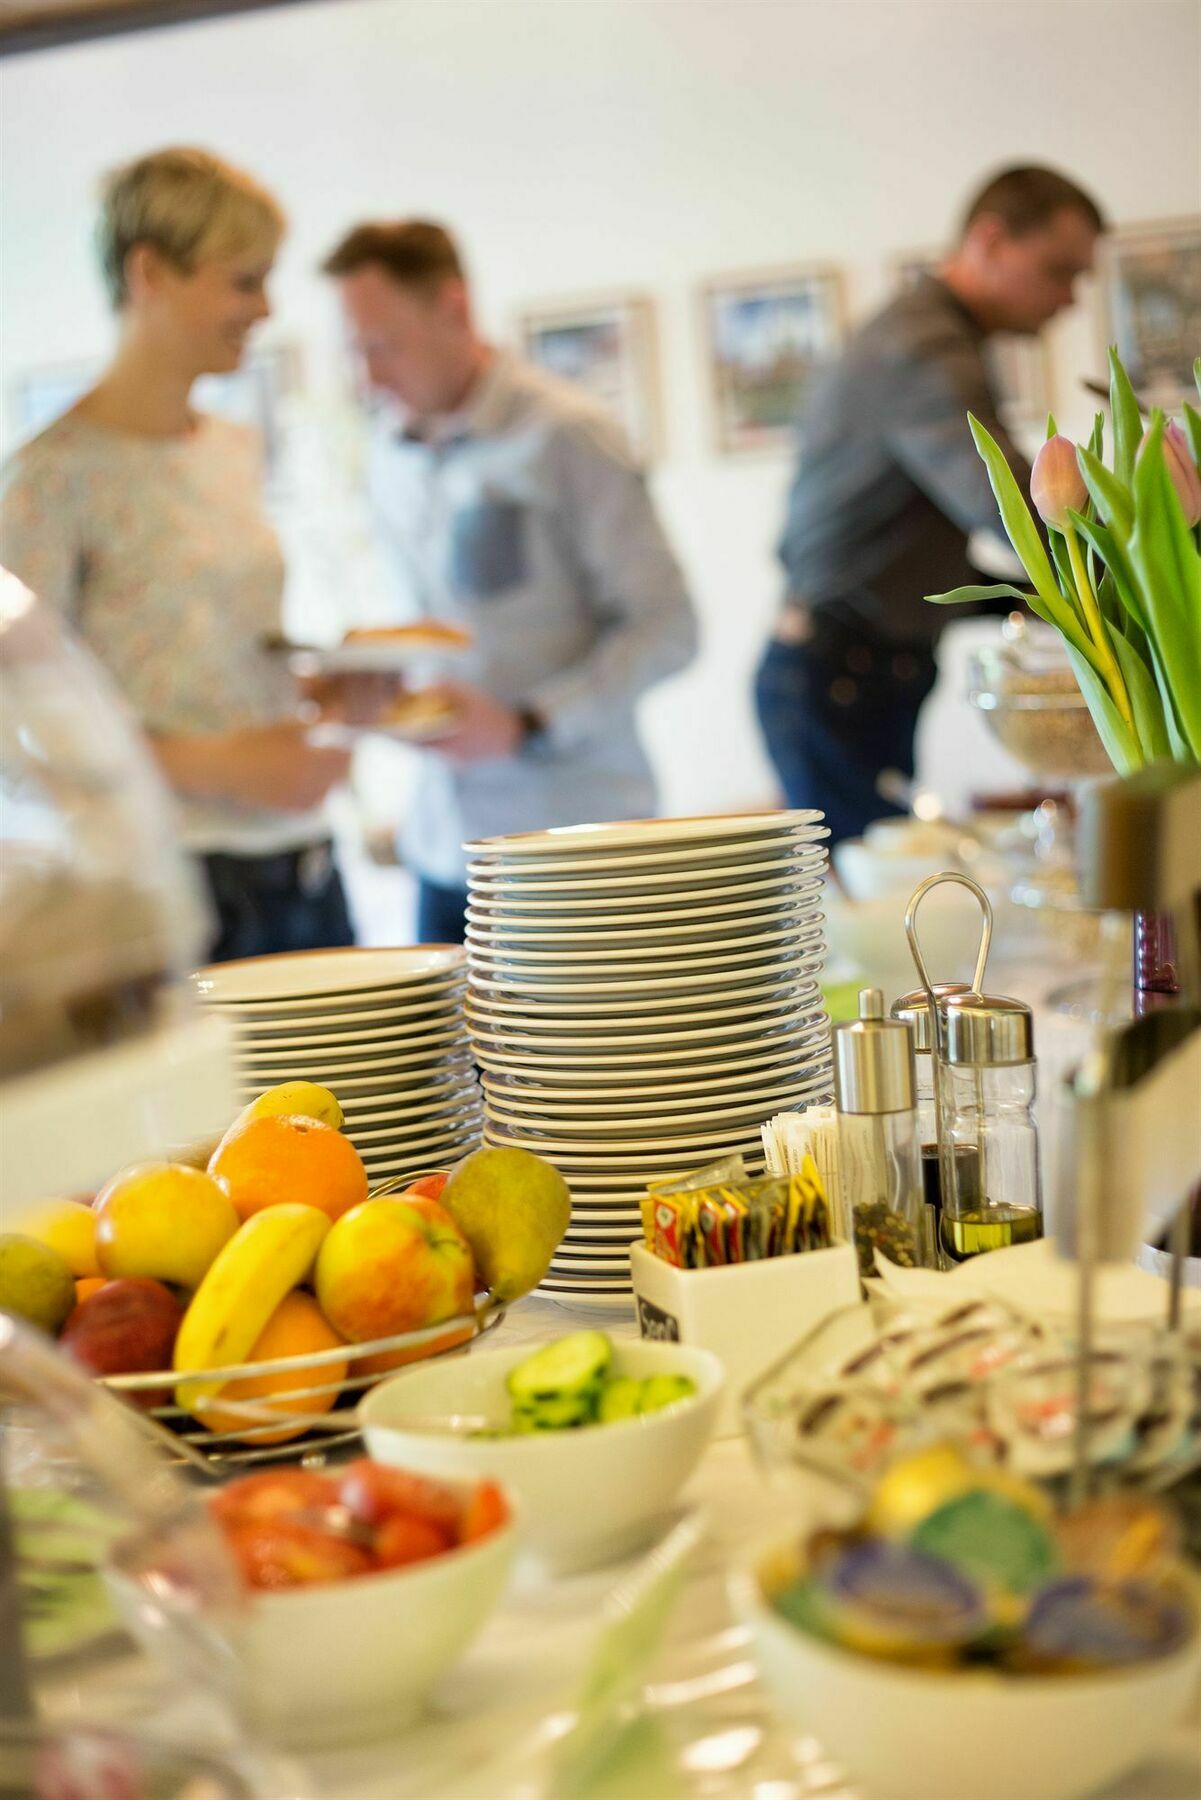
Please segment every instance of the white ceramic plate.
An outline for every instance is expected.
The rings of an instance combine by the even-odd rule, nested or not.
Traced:
[[[577,924],[561,925],[553,915],[533,928],[493,919],[468,918],[468,943],[524,955],[535,951],[608,950],[616,953],[648,944],[677,951],[702,938],[739,939],[760,933],[817,926],[823,923],[816,895],[810,905],[787,903],[773,909],[747,908],[740,912],[704,909],[688,923],[660,925],[659,921],[632,913],[620,916],[620,926],[595,929]],[[680,913],[681,920],[689,920],[690,914]]]
[[[544,1072],[544,1063],[522,1066],[498,1058],[483,1064],[493,1091],[511,1093],[514,1098],[554,1100],[575,1099],[596,1101],[603,1098],[669,1096],[723,1082],[741,1086],[773,1081],[780,1070],[830,1059],[829,1036],[815,1036],[811,1043],[799,1048],[795,1041],[750,1047],[737,1056],[715,1055],[708,1060],[623,1075],[620,1066],[600,1071],[592,1081],[567,1068]]]
[[[451,984],[443,981],[414,983],[412,987],[368,991],[359,996],[345,995],[331,996],[327,1002],[314,1002],[308,999],[284,1000],[239,1006],[221,1004],[215,1008],[239,1030],[322,1030],[333,1017],[353,1006],[356,1018],[365,1024],[372,1025],[388,1020],[396,1009],[402,1006],[415,1017],[424,1012],[451,1012],[459,1002],[465,989],[465,964],[464,970]]]
[[[784,954],[783,946],[798,947],[821,943],[822,923],[820,916],[800,916],[769,923],[753,930],[714,936],[709,926],[700,934],[658,938],[640,931],[622,935],[624,941],[584,941],[574,933],[562,933],[560,942],[541,944],[468,929],[469,968],[502,967],[568,969],[582,965],[595,966],[603,973],[603,964],[618,963],[636,967],[647,962],[686,969],[689,964],[704,959],[712,964],[750,959],[770,949]]]
[[[824,846],[775,844],[746,845],[729,851],[685,852],[659,857],[642,856],[596,860],[586,864],[532,864],[509,868],[473,863],[467,866],[468,889],[473,902],[494,900],[516,905],[516,896],[546,899],[556,895],[575,902],[575,896],[607,893],[618,896],[671,887],[681,891],[689,885],[710,888],[773,878],[782,890],[823,873],[827,865]]]
[[[413,1040],[450,1029],[461,1023],[461,995],[457,995],[415,1008],[383,1009],[339,1015],[247,1023],[233,1016],[237,1045],[245,1048],[267,1045],[285,1049],[319,1047],[343,1040],[359,1042]],[[216,1009],[229,1019],[230,1014],[223,1009]]]
[[[549,848],[554,851],[607,849],[618,847],[695,842],[824,827],[824,814],[816,810],[776,809],[768,811],[683,816],[671,818],[647,818],[556,827],[537,831],[494,836],[465,843],[464,848],[469,854],[541,855]]]
[[[625,905],[602,894],[566,896],[536,894],[492,897],[477,885],[472,891],[467,914],[483,921],[511,922],[533,928],[561,925],[563,929],[629,925],[632,919],[645,918],[648,923],[748,908],[777,908],[801,904],[824,887],[824,875],[818,874],[798,880],[776,876],[743,882],[715,883],[690,889],[648,892],[635,896],[635,905]]]
[[[771,1091],[746,1097],[740,1102],[733,1096],[729,1104],[699,1105],[690,1100],[679,1106],[657,1102],[649,1106],[598,1108],[587,1106],[536,1111],[499,1104],[491,1093],[485,1092],[485,1117],[507,1130],[543,1135],[556,1142],[570,1138],[573,1144],[606,1141],[624,1135],[642,1142],[648,1136],[659,1140],[678,1134],[690,1137],[708,1129],[731,1124],[758,1127],[773,1113],[803,1106],[814,1093],[829,1090],[833,1082],[828,1071],[821,1071],[805,1079],[795,1079]]]
[[[741,1038],[647,1053],[638,1051],[606,1055],[556,1054],[552,1048],[535,1055],[496,1049],[478,1039],[474,1049],[475,1061],[488,1073],[531,1084],[534,1089],[573,1085],[608,1088],[611,1083],[653,1083],[678,1075],[681,1080],[700,1079],[721,1070],[739,1074],[772,1067],[785,1059],[808,1060],[828,1041],[829,1028],[824,1020],[806,1029],[744,1034]]]
[[[500,1005],[505,1002],[527,1012],[546,1006],[561,1011],[578,1005],[581,1011],[630,1011],[678,1006],[689,1001],[700,1007],[722,994],[734,1003],[788,990],[818,989],[818,983],[811,978],[822,966],[822,953],[797,955],[790,952],[744,963],[736,959],[714,958],[702,973],[630,977],[614,972],[581,980],[564,980],[551,975],[541,979],[516,977],[502,979],[474,970],[470,992],[474,1001]]]
[[[334,995],[351,995],[366,990],[392,987],[412,981],[453,975],[463,966],[464,956],[459,946],[420,946],[295,952],[212,965],[198,971],[193,980],[203,1000],[238,1004],[307,999],[311,1002]]]
[[[464,1005],[472,1037],[491,1037],[498,1045],[523,1044],[546,1053],[636,1049],[666,1049],[676,1044],[721,1041],[794,1026],[808,1019],[815,1025],[826,1017],[818,983],[799,983],[796,990],[776,988],[741,990],[723,1006],[703,1005],[677,1009],[672,1015],[660,1018],[649,1011],[623,1018],[608,1007],[595,1014],[553,1002],[535,1007],[481,998]]]
[[[514,1145],[542,1153],[566,1171],[574,1168],[604,1172],[611,1168],[643,1171],[649,1181],[657,1176],[656,1164],[672,1168],[701,1166],[728,1152],[763,1155],[758,1121],[752,1118],[701,1131],[653,1136],[573,1137],[567,1142],[543,1131],[512,1130],[492,1119],[486,1119],[485,1134],[489,1142]]]
[[[460,1011],[458,1016],[437,1022],[434,1028],[413,1032],[395,1027],[376,1033],[343,1035],[334,1033],[302,1040],[279,1038],[249,1040],[238,1034],[235,1042],[235,1054],[250,1060],[300,1061],[343,1056],[353,1058],[366,1055],[433,1053],[441,1055],[449,1046],[467,1048],[468,1036],[465,1018]]]
[[[703,1113],[712,1106],[732,1105],[743,1099],[771,1106],[777,1093],[806,1084],[831,1085],[831,1062],[829,1055],[808,1064],[799,1064],[791,1059],[771,1069],[752,1072],[746,1075],[672,1087],[661,1083],[641,1088],[631,1085],[603,1090],[573,1088],[542,1090],[532,1094],[488,1077],[484,1084],[485,1099],[494,1110],[535,1119],[542,1116],[576,1120],[666,1112],[679,1115],[696,1106]]]

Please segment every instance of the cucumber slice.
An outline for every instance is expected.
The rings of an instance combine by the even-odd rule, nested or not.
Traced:
[[[696,1385],[691,1378],[683,1375],[663,1374],[644,1378],[640,1385],[639,1411],[643,1414],[654,1412],[677,1403],[696,1394]]]
[[[514,1367],[507,1377],[508,1391],[516,1403],[578,1394],[597,1385],[608,1369],[612,1354],[612,1347],[606,1335],[596,1331],[580,1331],[546,1346]]]
[[[610,1377],[601,1388],[597,1419],[603,1424],[633,1417],[639,1412],[642,1386],[642,1380],[629,1377]]]
[[[591,1390],[581,1395],[558,1395],[516,1404],[513,1411],[514,1424],[527,1421],[535,1430],[559,1430],[573,1428],[592,1421],[594,1417],[595,1393]]]

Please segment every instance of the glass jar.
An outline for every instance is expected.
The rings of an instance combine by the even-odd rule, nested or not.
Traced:
[[[1042,1237],[1042,1209],[1037,1127],[1034,1116],[1036,1085],[1031,1012],[1023,1003],[1003,997],[967,994],[941,1001],[943,1056],[940,1073],[942,1112],[940,1249],[947,1262],[960,1263],[975,1255]]]
[[[926,1234],[916,1109],[913,1034],[907,1023],[884,1018],[882,992],[866,988],[859,995],[859,1018],[835,1029],[835,1088],[838,1117],[838,1155],[844,1205],[849,1215],[862,1275],[875,1275],[875,1251],[904,1268],[927,1265],[931,1249]]]
[[[941,1203],[941,1180],[937,1122],[938,1116],[937,1085],[933,1053],[934,1043],[929,999],[924,989],[917,989],[899,997],[890,1008],[891,1018],[906,1023],[912,1031],[915,1051],[915,1106],[928,1240],[932,1248],[938,1244]],[[972,992],[969,984],[960,982],[933,983],[933,993],[937,1001]]]

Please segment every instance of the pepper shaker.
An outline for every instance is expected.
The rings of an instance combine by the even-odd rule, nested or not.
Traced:
[[[834,1029],[835,1087],[844,1205],[850,1219],[862,1276],[875,1274],[875,1250],[903,1267],[918,1267],[931,1259],[926,1239],[917,1121],[913,1034],[908,1023],[885,1018],[882,991],[872,988],[860,991],[858,1019]]]

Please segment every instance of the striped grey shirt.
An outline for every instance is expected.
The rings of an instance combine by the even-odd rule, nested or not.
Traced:
[[[925,274],[854,334],[841,356],[815,377],[800,423],[801,451],[780,549],[791,598],[814,607],[838,603],[892,639],[933,639],[947,620],[946,612],[925,603],[924,596],[978,579],[967,559],[967,538],[974,530],[1000,530],[996,503],[965,417],[973,412],[997,439],[1025,492],[1030,468],[1000,421],[984,354],[985,334],[962,303],[939,279]]]

